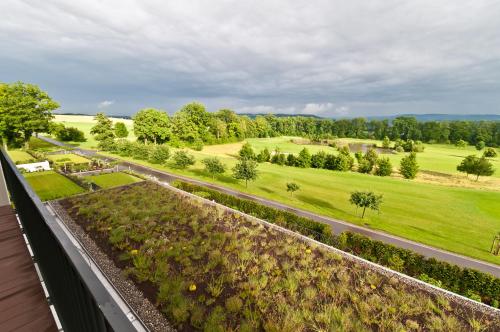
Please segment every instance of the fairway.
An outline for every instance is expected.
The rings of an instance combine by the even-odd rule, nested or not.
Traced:
[[[46,171],[42,172],[26,173],[24,175],[29,184],[40,198],[43,201],[51,200],[70,196],[84,192],[85,190],[67,178],[53,171]]]
[[[500,191],[480,190],[422,183],[395,178],[385,178],[352,172],[341,172],[318,169],[306,169],[263,163],[258,166],[259,178],[245,189],[245,184],[232,178],[230,169],[236,162],[235,158],[225,156],[220,158],[228,167],[229,171],[214,180],[204,172],[201,160],[208,154],[191,151],[197,158],[196,164],[187,170],[180,170],[172,167],[155,165],[146,162],[124,157],[119,158],[141,164],[232,188],[320,214],[348,221],[352,223],[383,231],[412,240],[465,255],[500,264],[500,257],[493,256],[489,252],[491,241],[500,228]],[[363,220],[349,202],[350,193],[356,190],[370,190],[384,195],[380,213],[368,212]],[[291,197],[286,190],[286,183],[294,181],[302,188]]]
[[[17,164],[21,164],[29,161],[35,159],[35,158],[26,152],[21,150],[7,150],[8,154],[13,161],[13,162]]]
[[[116,173],[110,173],[97,175],[85,176],[85,179],[94,183],[103,189],[139,182],[143,180],[132,175],[121,172]]]
[[[47,158],[57,164],[62,164],[66,162],[78,164],[86,163],[90,162],[90,160],[81,156],[74,154],[70,153],[66,153],[68,154],[61,154],[47,155]]]

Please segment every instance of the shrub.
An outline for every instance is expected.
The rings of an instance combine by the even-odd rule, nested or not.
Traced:
[[[311,163],[311,156],[307,148],[303,148],[300,152],[296,160],[295,166],[303,168],[307,168],[310,167]]]
[[[244,144],[238,153],[239,157],[242,159],[256,159],[256,157],[252,147],[250,143],[249,144],[248,142]]]
[[[375,175],[380,176],[390,176],[392,172],[392,165],[389,159],[390,158],[379,158],[376,165]]]
[[[373,165],[370,161],[362,157],[358,163],[358,172],[361,173],[369,173],[372,171]]]
[[[187,153],[187,151],[181,150],[174,152],[173,160],[174,162],[174,166],[180,169],[184,169],[188,167],[189,166],[194,165],[195,161],[195,157]]]
[[[150,146],[141,143],[135,142],[131,147],[132,157],[135,159],[144,160],[148,160],[149,153],[150,151]]]
[[[265,162],[269,162],[271,159],[271,155],[267,147],[260,151],[260,152],[257,157],[257,161],[260,163]]]
[[[414,151],[407,156],[401,159],[400,166],[400,172],[403,176],[404,178],[409,179],[414,179],[416,176],[418,172],[419,168],[416,159],[416,155]]]
[[[157,145],[153,146],[149,152],[149,156],[148,161],[154,164],[164,164],[169,159],[170,155],[170,151],[167,145]]]
[[[216,175],[224,173],[226,169],[225,165],[221,162],[219,158],[215,157],[209,157],[211,158],[206,158],[202,160],[202,162],[205,166],[205,171],[210,174],[214,179]]]
[[[487,148],[483,153],[483,157],[490,158],[492,158],[497,157],[497,153],[495,149],[490,147],[491,148]]]
[[[316,154],[312,155],[311,160],[311,167],[314,168],[324,168],[326,156],[326,153],[323,151],[318,151]]]
[[[479,151],[485,148],[485,142],[481,140],[477,142],[475,146],[478,151],[479,149]]]

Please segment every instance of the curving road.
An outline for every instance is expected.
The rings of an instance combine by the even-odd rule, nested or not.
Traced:
[[[288,206],[278,202],[245,193],[210,183],[154,169],[134,163],[113,158],[100,156],[105,159],[110,160],[120,161],[123,168],[129,169],[142,174],[153,176],[164,182],[171,182],[175,180],[181,180],[210,188],[241,198],[255,201],[267,206],[282,210],[288,211],[304,217],[312,219],[332,226],[334,233],[340,233],[344,231],[348,231],[364,235],[376,240],[396,246],[414,251],[427,257],[448,262],[463,267],[471,268],[494,275],[495,277],[500,278],[500,266],[495,264],[482,261],[443,250],[409,240],[382,232],[351,224],[341,220],[323,216],[307,211]],[[75,151],[84,155],[91,157],[99,155],[96,151],[80,149],[76,147]],[[70,145],[45,137],[40,136],[39,138],[59,146],[70,146]]]

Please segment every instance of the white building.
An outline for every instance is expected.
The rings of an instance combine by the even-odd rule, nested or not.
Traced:
[[[23,169],[28,172],[33,172],[42,171],[51,170],[50,166],[48,161],[44,161],[42,162],[32,163],[26,164],[22,164],[16,165],[18,169]]]

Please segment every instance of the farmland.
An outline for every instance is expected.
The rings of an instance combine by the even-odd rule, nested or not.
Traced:
[[[368,269],[333,252],[238,215],[211,206],[150,182],[103,191],[67,199],[63,205],[76,222],[82,226],[117,265],[122,267],[126,274],[180,331],[200,330],[211,331],[236,330],[243,331],[266,330],[278,331],[359,330],[384,330],[388,331],[408,329],[469,330],[473,326],[492,331],[497,323],[486,316],[478,316],[441,296],[435,297]]]
[[[84,178],[88,181],[92,182],[102,188],[108,188],[140,182],[140,179],[132,175],[120,172],[112,173],[86,176]]]
[[[27,181],[42,201],[52,200],[54,199],[66,197],[84,192],[84,189],[62,175],[52,171],[46,171],[42,172],[25,173],[24,175]]]

